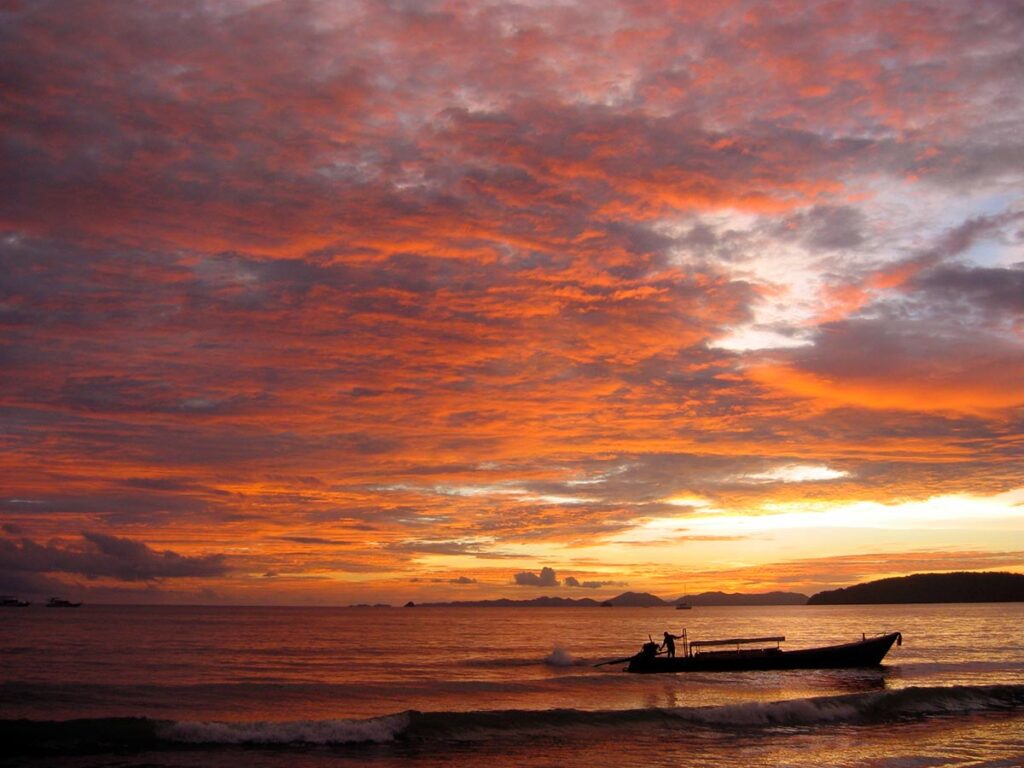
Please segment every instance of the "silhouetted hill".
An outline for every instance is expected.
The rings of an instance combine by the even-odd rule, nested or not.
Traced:
[[[903,603],[986,602],[1009,602],[1024,601],[1024,574],[997,572],[959,572],[943,574],[916,574],[904,577],[888,578],[815,594],[807,602],[812,605]]]
[[[719,591],[715,591],[680,597],[673,603],[687,602],[692,606],[758,606],[781,605],[805,605],[808,601],[807,595],[797,593],[776,591],[757,594],[727,593]]]
[[[650,607],[668,605],[664,600],[648,593],[626,592],[605,601],[598,601],[591,598],[569,598],[545,596],[528,599],[513,599],[505,598],[485,600],[424,603],[416,604],[416,607],[444,607],[448,606],[467,607],[597,607],[603,603],[623,607]]]
[[[663,607],[672,606],[684,600],[694,606],[767,605],[802,605],[807,603],[808,597],[799,593],[775,592],[756,594],[729,594],[721,592],[709,592],[668,601],[649,593],[628,591],[609,599],[601,601],[590,598],[569,598],[545,596],[528,599],[514,599],[506,598],[470,601],[434,602],[414,604],[410,602],[405,607],[594,607],[598,606],[631,607]]]
[[[620,607],[652,607],[665,606],[667,602],[649,593],[626,592],[606,601],[613,606]]]

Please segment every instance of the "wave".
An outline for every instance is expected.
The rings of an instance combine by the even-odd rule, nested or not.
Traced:
[[[561,646],[556,644],[550,654],[544,660],[545,664],[558,667],[581,666],[587,664],[586,660],[574,658],[571,653]]]
[[[1024,710],[1024,685],[993,685],[987,686],[915,687],[897,690],[808,698],[762,703],[755,702],[718,706],[593,711],[573,709],[535,710],[495,710],[456,712],[421,712],[413,710],[367,719],[224,722],[178,721],[143,718],[102,718],[56,721],[0,720],[0,742],[16,753],[73,753],[133,749],[174,749],[188,746],[225,747],[236,745],[289,746],[316,745],[345,746],[440,740],[486,739],[490,735],[558,732],[573,728],[609,728],[651,724],[669,725],[677,723],[714,729],[743,729],[779,726],[805,726],[871,723],[985,712]]]
[[[561,645],[555,643],[551,652],[542,658],[502,657],[474,657],[453,662],[447,659],[440,663],[447,667],[453,663],[457,666],[479,668],[514,668],[543,666],[570,667],[576,667],[589,666],[592,662],[584,658],[576,657]]]

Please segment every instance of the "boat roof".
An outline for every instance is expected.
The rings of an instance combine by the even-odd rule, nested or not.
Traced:
[[[771,637],[745,638],[738,638],[715,640],[692,641],[688,644],[692,647],[705,646],[735,645],[733,644],[748,644],[764,642],[781,642],[785,641],[785,636],[773,636]]]

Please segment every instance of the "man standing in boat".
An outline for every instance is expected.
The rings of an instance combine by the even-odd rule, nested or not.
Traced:
[[[677,636],[673,635],[666,631],[665,630],[663,643],[661,647],[667,651],[667,655],[670,659],[675,657],[675,645],[674,640],[678,639],[682,639],[683,635]]]

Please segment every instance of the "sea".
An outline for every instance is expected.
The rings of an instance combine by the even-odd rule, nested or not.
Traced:
[[[1024,766],[1024,603],[857,606],[699,607],[685,612],[668,608],[355,608],[83,606],[76,609],[0,608],[0,766],[55,767],[196,766],[257,768],[347,766],[619,768],[623,766],[828,766],[894,768]],[[889,631],[902,631],[903,645],[892,649],[881,667],[871,669],[632,675],[621,664],[594,665],[633,654],[646,640],[686,628],[689,639],[783,635],[788,649],[847,642]]]

